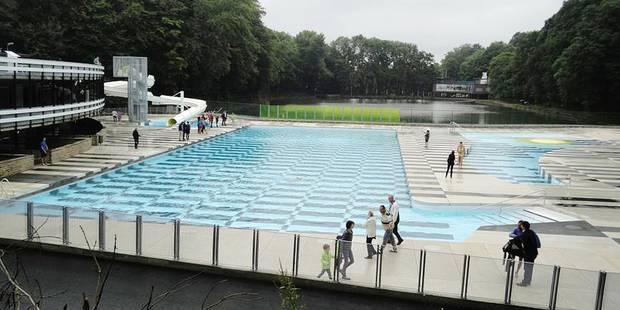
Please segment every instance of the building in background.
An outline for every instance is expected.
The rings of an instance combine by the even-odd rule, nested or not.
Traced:
[[[104,107],[104,91],[103,84],[104,66],[93,64],[21,58],[6,54],[10,57],[0,57],[0,134],[4,135],[32,128],[56,125],[95,115]]]
[[[484,99],[488,98],[490,87],[489,81],[487,77],[487,73],[483,71],[482,78],[471,81],[462,81],[446,80],[444,79],[436,81],[433,86],[433,96],[436,97],[463,98],[469,98]]]

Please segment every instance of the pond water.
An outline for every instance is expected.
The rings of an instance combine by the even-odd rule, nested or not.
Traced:
[[[477,124],[481,125],[492,124],[575,124],[573,120],[561,118],[555,115],[545,115],[504,107],[494,106],[478,103],[472,100],[428,100],[382,99],[315,99],[311,100],[303,99],[289,99],[285,100],[272,100],[271,105],[300,104],[333,106],[342,107],[373,108],[399,108],[401,122],[408,123],[427,123],[444,124],[454,121],[460,124]],[[251,103],[227,103],[209,102],[209,107],[215,110],[226,110],[230,113],[244,115],[259,116],[260,105]]]

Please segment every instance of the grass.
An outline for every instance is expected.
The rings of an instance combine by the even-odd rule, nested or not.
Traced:
[[[305,105],[266,105],[262,104],[260,107],[260,117],[274,119],[301,120],[316,120],[339,121],[364,122],[386,122],[395,123],[400,122],[400,110],[396,108],[341,107],[337,106]]]

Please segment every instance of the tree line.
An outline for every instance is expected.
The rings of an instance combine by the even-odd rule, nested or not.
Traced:
[[[446,55],[441,64],[441,74],[447,78],[458,80],[468,80],[480,77],[482,72],[488,72],[491,88],[491,96],[499,99],[518,100],[522,99],[532,103],[575,110],[600,111],[620,111],[617,98],[620,93],[620,0],[567,0],[556,14],[546,21],[541,30],[516,33],[508,43],[494,42],[485,48],[477,44],[468,44],[455,48]]]
[[[157,77],[153,93],[173,93],[182,89],[190,96],[213,99],[262,98],[291,94],[310,95],[332,94],[351,95],[390,95],[409,96],[418,92],[431,90],[437,67],[431,54],[420,50],[414,44],[357,36],[350,38],[342,37],[328,43],[323,34],[307,30],[294,35],[268,29],[261,20],[264,13],[257,0],[161,0],[155,1],[133,0],[5,0],[0,2],[0,44],[15,43],[12,49],[29,57],[71,61],[90,62],[96,57],[110,70],[113,55],[145,56],[149,58],[149,73]]]

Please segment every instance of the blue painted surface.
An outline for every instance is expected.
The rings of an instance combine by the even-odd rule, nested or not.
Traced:
[[[172,219],[178,218],[185,222],[223,225],[232,227],[301,232],[340,233],[347,219],[352,219],[358,223],[357,234],[364,234],[363,224],[368,210],[372,209],[378,215],[378,205],[387,204],[386,195],[393,192],[401,207],[401,222],[399,228],[403,237],[461,241],[481,225],[513,223],[526,215],[518,212],[504,212],[490,207],[423,204],[411,199],[395,131],[382,130],[253,126],[192,145],[26,198],[38,204],[62,205],[79,209],[96,208],[128,214],[141,214]]]

